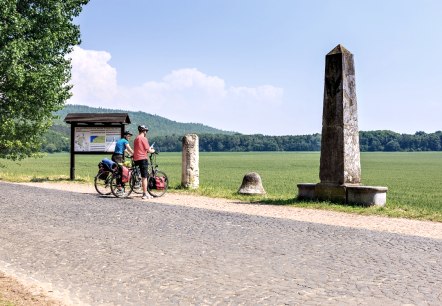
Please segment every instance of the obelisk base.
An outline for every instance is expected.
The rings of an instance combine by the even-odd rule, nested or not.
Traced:
[[[298,199],[303,200],[328,201],[338,203],[362,205],[363,206],[385,206],[386,202],[386,195],[388,187],[352,185],[348,184],[340,185],[321,183],[316,184],[308,183],[297,184],[298,190]]]
[[[331,184],[323,183],[318,183],[315,188],[315,192],[316,198],[320,201],[329,201],[341,203],[346,203],[346,186],[344,185]]]

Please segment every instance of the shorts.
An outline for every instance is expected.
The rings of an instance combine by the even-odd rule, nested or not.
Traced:
[[[143,178],[147,178],[148,176],[148,160],[146,159],[141,160],[135,161],[135,165],[139,167],[141,176]]]
[[[124,158],[122,154],[113,154],[112,157],[112,161],[116,162],[117,163],[122,163],[124,162]]]

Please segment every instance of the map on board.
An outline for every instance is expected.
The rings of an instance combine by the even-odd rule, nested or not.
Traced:
[[[121,128],[105,127],[75,127],[74,150],[76,152],[114,152],[116,142],[121,138]]]

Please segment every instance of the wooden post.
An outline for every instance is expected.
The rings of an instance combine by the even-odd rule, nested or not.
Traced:
[[[71,126],[71,130],[70,153],[70,180],[75,180],[75,142],[74,144],[75,136],[75,130],[76,124],[72,124]]]

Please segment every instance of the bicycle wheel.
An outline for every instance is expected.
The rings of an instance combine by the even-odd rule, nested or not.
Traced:
[[[165,194],[168,188],[168,180],[167,176],[164,172],[160,171],[155,171],[155,176],[149,176],[147,189],[148,193],[154,197],[160,197]]]
[[[130,186],[127,185],[129,184],[118,184],[117,180],[121,179],[119,175],[117,174],[112,176],[111,182],[110,184],[112,193],[115,197],[122,198],[129,196],[131,194],[131,190]]]
[[[142,180],[141,175],[139,169],[138,170],[137,168],[132,171],[130,182],[130,187],[132,191],[138,194],[142,194],[143,193],[142,184]]]
[[[99,171],[97,175],[95,176],[94,181],[94,185],[97,192],[101,195],[110,195],[112,191],[111,192],[111,187],[110,183],[112,176],[112,172],[110,171]]]

